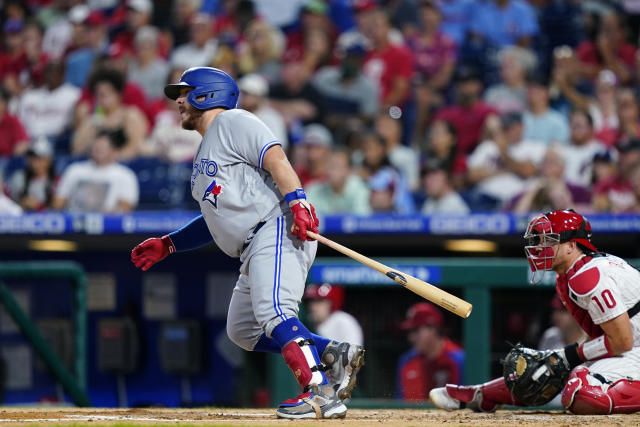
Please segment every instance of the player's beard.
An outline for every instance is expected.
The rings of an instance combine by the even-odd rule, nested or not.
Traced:
[[[190,130],[197,130],[197,125],[199,121],[203,114],[203,111],[197,109],[193,107],[189,104],[186,104],[185,111],[188,115],[188,117],[180,122],[183,128],[183,129]]]

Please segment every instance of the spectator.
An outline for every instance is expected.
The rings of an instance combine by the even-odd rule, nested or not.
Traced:
[[[54,187],[57,180],[53,162],[53,149],[50,142],[44,137],[40,137],[32,141],[26,153],[26,165],[25,169],[16,171],[10,178],[8,183],[10,194],[14,200],[18,202],[22,209],[26,211],[39,211],[51,208]]]
[[[69,45],[73,43],[73,29],[70,18],[73,18],[87,11],[87,6],[82,4],[73,4],[80,2],[62,1],[56,1],[48,7],[49,17],[43,20],[44,13],[38,13],[38,21],[46,30],[43,35],[42,47],[47,56],[55,60],[62,60]]]
[[[494,109],[481,101],[481,95],[483,88],[481,80],[476,70],[468,66],[458,67],[456,78],[456,95],[455,104],[443,108],[435,115],[434,120],[444,120],[452,124],[456,130],[458,138],[456,149],[456,161],[464,163],[464,159],[475,149],[479,142],[481,133],[487,117],[496,113]]]
[[[386,152],[386,143],[380,135],[375,133],[368,133],[363,137],[362,144],[363,161],[359,171],[360,175],[367,183],[370,189],[370,204],[373,212],[388,213],[408,214],[416,212],[414,203],[405,180],[397,170],[392,167]]]
[[[284,42],[284,37],[280,31],[269,26],[266,22],[256,19],[251,22],[244,34],[244,42],[241,42],[238,47],[238,66],[239,70],[242,74],[255,73],[259,74],[266,78],[270,84],[274,84],[280,79],[281,65],[279,59],[283,50]]]
[[[629,88],[623,88],[618,91],[617,98],[617,108],[619,120],[619,132],[618,141],[620,142],[632,139],[640,139],[640,111],[638,103],[638,99],[633,89]]]
[[[611,177],[600,180],[593,188],[593,206],[596,211],[617,213],[632,210],[636,202],[636,199],[632,185],[631,180],[634,170],[640,162],[640,140],[632,139],[618,145],[617,148],[619,153],[618,168],[617,174]]]
[[[352,0],[352,6],[356,27],[342,33],[339,37],[337,43],[339,45],[343,43],[343,38],[351,38],[361,36],[369,39],[377,24],[378,15],[381,11],[377,0]],[[404,41],[402,33],[398,29],[391,27],[388,32],[388,38],[390,44],[397,45],[402,45]],[[371,42],[370,38],[368,41]]]
[[[159,56],[158,51],[159,32],[155,27],[149,26],[139,28],[134,38],[135,52],[135,58],[130,62],[128,72],[128,79],[136,84],[143,90],[148,101],[164,97],[163,91],[169,71],[169,66],[165,60]]]
[[[21,155],[26,151],[28,144],[28,135],[19,119],[8,112],[8,105],[11,95],[4,87],[0,86],[0,157],[4,156],[9,157],[15,155]]]
[[[518,46],[511,46],[502,49],[498,55],[498,59],[500,66],[500,76],[502,82],[488,88],[484,97],[485,102],[502,114],[513,112],[523,113],[527,107],[527,93],[526,76],[534,70],[536,66],[536,57],[532,51]]]
[[[99,56],[107,53],[108,45],[106,18],[99,12],[95,11],[88,14],[85,19],[80,22],[75,23],[76,26],[82,26],[85,36],[82,44],[78,44],[76,49],[68,54],[65,59],[66,71],[65,81],[77,87],[81,88],[85,86],[88,77],[95,59]]]
[[[3,79],[4,85],[10,92],[14,96],[18,95],[26,88],[32,86],[38,86],[43,83],[44,73],[44,68],[49,58],[42,50],[42,28],[34,21],[29,21],[23,27],[21,22],[14,22],[8,21],[5,24],[5,31],[9,33],[7,42],[11,46],[4,66]],[[13,44],[16,40],[20,44],[17,49],[13,48]]]
[[[90,78],[89,85],[91,92],[96,97],[96,108],[93,115],[86,117],[79,123],[72,140],[72,154],[77,155],[89,154],[90,146],[99,130],[122,131],[125,136],[124,146],[117,152],[120,159],[130,159],[140,154],[149,125],[146,118],[142,112],[134,106],[126,106],[121,99],[125,82],[124,75],[116,70],[104,68],[96,70]]]
[[[325,182],[327,179],[327,163],[333,143],[333,138],[329,130],[324,125],[314,123],[307,125],[304,129],[301,144],[301,148],[305,155],[306,164],[295,165],[294,167],[303,187],[309,183],[315,181]]]
[[[21,96],[19,101],[18,116],[22,123],[26,125],[27,131],[32,138],[43,136],[55,142],[64,137],[69,137],[65,134],[71,129],[74,108],[80,96],[80,89],[68,83],[64,83],[65,70],[63,62],[53,61],[45,65],[44,74],[45,83],[41,88],[27,89]]]
[[[584,110],[573,110],[570,116],[570,144],[563,149],[566,164],[565,173],[566,180],[570,183],[586,187],[590,185],[592,172],[591,171],[592,161],[596,153],[604,151],[606,148],[601,142],[594,138],[593,127],[593,122],[589,113]]]
[[[439,0],[437,3],[442,15],[442,32],[452,38],[457,46],[462,46],[466,41],[469,25],[472,19],[474,4],[474,0]]]
[[[217,48],[217,44],[216,39],[212,37],[212,18],[208,15],[199,12],[191,21],[190,26],[190,38],[188,43],[179,46],[172,51],[170,62],[172,67],[180,67],[186,69],[193,67],[206,66],[210,65],[216,54]]]
[[[379,88],[373,80],[363,74],[361,70],[367,48],[365,39],[361,36],[354,38],[344,38],[342,44],[337,46],[337,55],[341,60],[339,65],[324,67],[317,72],[313,79],[313,85],[322,95],[326,103],[327,115],[326,120],[330,127],[338,127],[348,118],[355,117],[367,122],[372,121],[378,110]]]
[[[372,211],[369,202],[370,190],[361,178],[352,172],[348,152],[343,149],[334,149],[328,159],[326,168],[327,174],[327,182],[316,182],[309,185],[306,190],[309,199],[313,204],[318,214],[344,214],[367,215]]]
[[[284,62],[294,61],[303,63],[307,72],[311,74],[320,67],[328,65],[331,61],[336,39],[336,32],[332,23],[327,16],[328,6],[323,0],[308,0],[301,10],[300,23],[299,29],[290,31],[287,36],[287,43],[282,58]]]
[[[387,155],[392,166],[400,171],[408,186],[411,191],[417,190],[420,178],[419,163],[419,157],[417,152],[413,149],[402,145],[402,129],[399,121],[382,112],[377,118],[375,124],[375,131],[382,137],[385,142]]]
[[[170,29],[169,29],[174,46],[178,46],[188,42],[189,40],[189,25],[191,21],[198,12],[201,6],[202,0],[178,0],[173,2],[174,12],[171,17]]]
[[[324,106],[324,99],[320,93],[311,83],[303,65],[298,62],[291,62],[283,65],[282,70],[282,81],[271,87],[270,96],[272,106],[281,112],[285,119],[288,125],[298,121],[306,124],[323,122],[325,113]]]
[[[551,312],[551,320],[552,326],[544,331],[538,345],[538,349],[543,350],[550,350],[563,347],[571,343],[585,341],[586,335],[575,320],[564,306],[557,294],[554,294],[550,302]]]
[[[422,173],[422,182],[423,190],[428,199],[422,204],[421,213],[426,215],[435,214],[457,214],[462,215],[470,212],[468,205],[454,189],[450,174],[449,165],[445,162],[436,158],[431,158],[425,163]]]
[[[450,85],[454,72],[457,57],[457,47],[454,41],[441,31],[442,14],[435,1],[424,0],[420,2],[419,14],[421,29],[418,33],[407,39],[407,44],[413,55],[415,72],[418,80],[415,99],[417,104],[417,112],[416,135],[424,134],[430,112],[434,107],[438,107],[444,103],[443,93]]]
[[[549,97],[548,80],[541,73],[533,73],[528,77],[527,94],[529,108],[523,113],[524,131],[525,139],[542,141],[548,144],[555,143],[567,144],[569,139],[569,128],[566,117],[549,107]]]
[[[222,11],[217,16],[215,24],[215,32],[221,37],[226,37],[235,40],[240,40],[252,23],[259,20],[262,21],[256,12],[253,0],[224,0],[221,5]],[[280,12],[279,5],[272,7],[274,11]],[[270,25],[270,24],[266,24],[272,28],[277,28]]]
[[[592,166],[591,184],[594,189],[603,183],[613,178],[617,173],[617,167],[616,162],[617,158],[610,149],[596,153],[594,156]]]
[[[79,212],[100,212],[109,213],[128,212],[134,209],[138,201],[139,191],[137,178],[132,170],[117,163],[118,151],[124,147],[125,139],[122,131],[100,131],[93,141],[89,160],[77,162],[69,165],[62,175],[53,203],[55,209]]]
[[[584,211],[589,209],[591,196],[589,192],[585,187],[567,182],[565,178],[565,158],[561,153],[562,147],[552,146],[547,150],[540,167],[540,176],[532,179],[527,184],[526,190],[515,198],[510,204],[513,208],[507,207],[507,211],[512,209],[515,213],[522,214],[533,212],[544,212],[570,208]]]
[[[188,162],[192,162],[202,139],[201,135],[195,131],[182,128],[177,103],[169,98],[165,97],[154,104],[156,111],[154,123],[151,134],[145,143],[143,150],[144,155],[157,157],[173,163]],[[167,85],[179,81],[183,69],[174,69],[170,74],[167,80]]]
[[[305,0],[253,0],[252,3],[255,4],[256,13],[262,16],[274,27],[285,28],[289,27],[295,24],[298,18],[300,9],[306,2]]]
[[[471,19],[469,30],[474,38],[483,39],[498,47],[517,45],[524,47],[528,47],[532,45],[533,38],[538,35],[539,29],[534,9],[526,0],[490,0],[482,2],[477,2],[472,12],[473,19]]]
[[[572,83],[573,74],[573,67],[561,65],[556,68],[554,76],[555,80],[563,94],[571,103],[574,108],[584,109],[588,110],[592,118],[593,122],[594,131],[597,138],[609,146],[614,145],[618,136],[619,122],[615,94],[617,83],[617,79],[614,73],[609,70],[602,70],[598,75],[595,87],[595,98],[584,95],[577,90]]]
[[[390,25],[387,15],[381,11],[377,11],[374,16],[375,24],[365,35],[371,40],[372,48],[365,60],[363,66],[363,73],[374,81],[380,88],[380,102],[382,111],[392,106],[404,106],[410,96],[409,85],[413,72],[413,59],[411,53],[406,47],[395,45],[389,42]]]
[[[138,30],[143,27],[151,25],[151,20],[153,12],[153,2],[150,0],[126,0],[124,28],[113,37],[111,48],[114,52],[118,52],[127,59],[133,57],[135,52],[135,47],[134,40]],[[161,37],[158,44],[160,55],[164,57],[168,57],[169,45],[168,40]]]
[[[595,78],[602,70],[607,69],[612,71],[615,75],[617,80],[624,84],[631,82],[637,47],[626,41],[625,30],[617,13],[611,10],[602,16],[596,37],[592,40],[585,40],[577,47],[576,54],[580,64],[579,73],[591,79]]]
[[[414,305],[408,310],[406,318],[401,324],[401,328],[406,331],[412,348],[399,357],[397,371],[397,398],[407,400],[416,401],[427,400],[431,389],[444,386],[448,383],[454,384],[463,382],[463,369],[465,357],[464,350],[444,334],[444,319],[441,311],[432,304],[425,302],[421,302]]]
[[[316,329],[317,334],[339,342],[347,342],[351,344],[363,345],[363,334],[362,329],[357,319],[347,312],[343,311],[344,303],[344,289],[339,286],[325,283],[320,285],[312,284],[306,287],[304,294],[304,299],[306,300],[310,318]]]
[[[276,138],[282,143],[282,147],[285,151],[288,146],[288,140],[286,123],[282,115],[275,109],[271,107],[268,98],[269,85],[266,79],[258,74],[247,74],[238,80],[238,86],[241,92],[239,106],[244,109],[251,112],[261,119],[273,133]]]
[[[3,180],[1,172],[0,174],[0,215],[14,216],[18,216],[22,215],[23,211],[21,207],[17,203],[7,196],[3,190]]]
[[[489,139],[481,143],[468,158],[468,180],[472,183],[477,185],[475,190],[482,198],[487,196],[498,204],[506,202],[525,189],[525,181],[536,175],[541,161],[546,151],[546,144],[539,142],[523,140],[523,131],[522,116],[517,113],[510,113],[503,116],[498,124],[492,120],[487,123]]]
[[[635,199],[634,204],[631,209],[628,210],[631,212],[640,213],[640,164],[636,164],[631,171],[629,180],[632,188],[633,194]]]

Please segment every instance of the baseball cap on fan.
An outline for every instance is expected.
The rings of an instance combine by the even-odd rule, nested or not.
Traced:
[[[269,87],[267,80],[262,76],[258,74],[254,73],[246,74],[246,75],[239,79],[237,83],[240,90],[249,94],[256,96],[263,97],[268,95]]]
[[[149,0],[127,0],[127,8],[134,10],[138,12],[149,14],[153,11],[153,3]]]
[[[42,136],[31,142],[26,152],[27,155],[31,155],[39,157],[50,158],[53,156],[53,149],[51,143],[46,137]]]
[[[329,130],[324,126],[320,124],[313,123],[308,125],[304,129],[302,143],[306,145],[312,145],[321,146],[329,148],[333,145],[333,139],[331,134]]]
[[[442,327],[444,319],[441,311],[432,304],[425,302],[420,302],[410,307],[408,311],[405,319],[401,324],[401,329],[408,330],[415,329],[422,326]]]

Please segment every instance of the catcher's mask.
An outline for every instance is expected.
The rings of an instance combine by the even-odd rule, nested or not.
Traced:
[[[587,219],[573,210],[569,209],[550,212],[538,215],[530,221],[524,236],[526,241],[525,254],[533,273],[530,280],[531,284],[538,284],[542,278],[540,272],[552,269],[553,260],[557,256],[553,246],[570,241],[575,241],[594,253],[598,250],[589,242],[592,234],[590,225]]]

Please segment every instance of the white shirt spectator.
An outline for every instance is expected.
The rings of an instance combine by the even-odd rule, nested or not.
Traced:
[[[567,182],[585,187],[591,187],[592,168],[593,158],[596,153],[606,151],[606,146],[600,142],[594,139],[588,143],[580,146],[574,145],[563,146],[561,147],[565,162],[565,178]]]
[[[325,321],[317,326],[317,330],[318,334],[327,338],[341,342],[347,342],[351,344],[363,345],[363,335],[361,327],[356,319],[351,314],[338,310],[332,313]]]
[[[488,195],[504,202],[514,197],[525,189],[526,181],[513,172],[504,172],[485,179],[477,184],[477,189],[482,193]],[[500,160],[500,152],[496,142],[489,140],[485,140],[470,155],[467,162],[469,169],[481,168],[485,168],[492,172],[499,170]],[[508,155],[515,160],[520,162],[529,161],[538,167],[546,152],[546,143],[524,140],[518,143],[509,145],[508,149]]]
[[[253,112],[256,116],[264,122],[267,127],[271,130],[274,135],[282,144],[282,148],[286,150],[288,146],[288,135],[285,121],[281,113],[268,105],[262,104],[257,110]]]
[[[0,215],[15,216],[20,216],[23,212],[22,208],[18,204],[8,197],[0,190]]]
[[[434,214],[466,214],[470,212],[469,207],[458,193],[452,190],[450,193],[440,199],[432,198],[428,198],[424,203],[421,210],[422,213],[427,215]]]
[[[112,212],[117,210],[119,201],[125,201],[134,206],[138,203],[139,189],[137,178],[132,170],[122,165],[115,163],[100,167],[90,160],[72,163],[63,173],[57,192],[58,197],[67,200],[67,210],[74,211]]]
[[[177,68],[182,68],[187,69],[193,67],[210,66],[211,63],[217,51],[217,43],[215,39],[211,39],[201,48],[192,43],[188,43],[178,46],[172,53],[170,61],[172,67]]]
[[[142,69],[137,61],[133,61],[129,67],[128,76],[128,80],[137,84],[144,92],[147,99],[154,99],[163,98],[164,94],[163,90],[166,83],[168,73],[170,71],[169,66],[166,61],[157,59]]]
[[[406,146],[397,145],[389,150],[388,157],[392,165],[400,171],[405,179],[410,190],[415,190],[419,187],[420,162],[418,153],[414,150]]]
[[[151,155],[165,159],[171,162],[177,162],[192,161],[202,139],[201,135],[197,131],[182,129],[179,117],[173,110],[166,110],[161,112],[157,115],[154,127],[150,136],[147,140],[145,150]]]
[[[569,126],[566,118],[560,113],[549,108],[547,111],[539,115],[535,115],[528,111],[523,114],[524,134],[524,139],[546,142],[547,144],[558,143],[567,144],[569,139]]]
[[[81,93],[80,89],[68,83],[65,83],[52,91],[43,86],[39,88],[31,89],[24,92],[20,99],[18,107],[18,115],[20,120],[25,126],[27,131],[32,138],[43,136],[50,138],[54,138],[58,136],[71,126],[73,118],[73,111]]]

